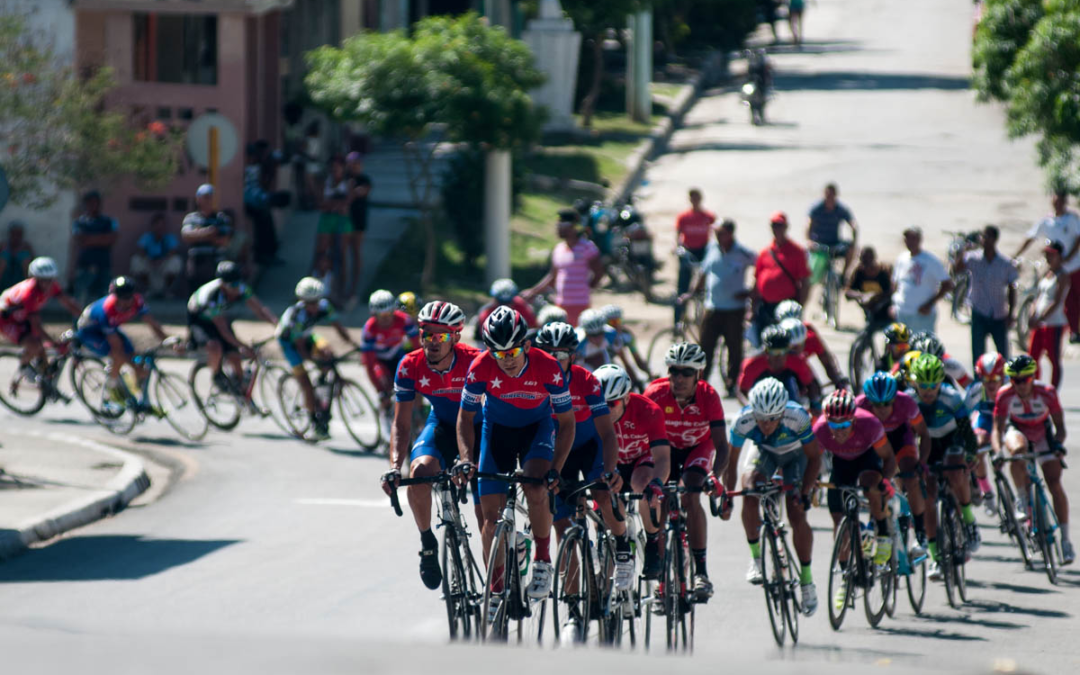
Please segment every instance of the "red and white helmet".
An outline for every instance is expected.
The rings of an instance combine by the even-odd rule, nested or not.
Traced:
[[[854,419],[856,409],[855,400],[850,391],[843,389],[836,389],[826,398],[823,404],[823,412],[828,420],[843,421]]]
[[[421,309],[417,317],[417,321],[421,328],[428,326],[436,326],[461,331],[465,322],[465,315],[461,308],[451,302],[433,301],[425,304]]]
[[[993,380],[1002,378],[1004,375],[1006,359],[1000,353],[994,352],[988,352],[979,357],[976,363],[975,368],[977,378],[984,381],[988,379]]]

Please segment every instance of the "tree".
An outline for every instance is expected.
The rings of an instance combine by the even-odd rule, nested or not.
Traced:
[[[152,122],[144,128],[135,128],[122,113],[105,110],[106,97],[116,84],[110,69],[101,69],[86,78],[80,78],[70,66],[64,65],[45,36],[29,30],[26,15],[15,13],[0,13],[0,128],[6,141],[0,149],[0,162],[10,186],[12,202],[31,208],[44,208],[52,204],[63,190],[105,186],[122,178],[134,178],[139,185],[151,189],[162,186],[175,176],[179,166],[180,133],[159,122]]]
[[[758,26],[758,0],[654,0],[658,29],[663,38],[666,49],[672,52],[683,42],[727,50],[740,49],[746,37]]]
[[[434,278],[436,242],[431,201],[435,185],[430,165],[440,141],[463,142],[477,147],[509,149],[537,140],[544,118],[534,106],[527,92],[543,83],[543,74],[535,68],[531,52],[523,42],[510,38],[502,28],[490,26],[473,12],[456,18],[440,16],[426,18],[415,25],[412,37],[401,31],[389,33],[363,33],[347,39],[341,47],[323,46],[307,54],[310,71],[305,81],[313,102],[341,121],[361,121],[376,136],[403,139],[412,195],[425,235],[425,260],[420,282],[427,288]]]
[[[641,6],[648,6],[647,0],[562,0],[563,9],[573,21],[576,29],[583,35],[583,46],[587,45],[592,51],[592,74],[589,88],[580,106],[581,122],[583,127],[589,128],[600,96],[604,73],[603,44],[609,29],[625,27],[627,16],[640,10]]]
[[[973,84],[981,100],[994,100],[1005,101],[1008,97],[1005,87],[1005,74],[1022,48],[1026,45],[1033,29],[1045,13],[1042,0],[987,0],[981,19],[976,29],[972,52],[973,64]]]

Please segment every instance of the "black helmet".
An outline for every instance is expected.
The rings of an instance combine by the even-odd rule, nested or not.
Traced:
[[[118,276],[110,284],[109,293],[121,299],[128,299],[134,297],[137,291],[137,286],[136,282],[133,278],[126,276]]]
[[[778,325],[772,325],[765,328],[761,334],[761,340],[766,351],[773,352],[779,352],[788,350],[790,346],[790,336],[787,331]]]
[[[579,338],[574,328],[565,322],[551,322],[543,326],[538,332],[535,339],[535,343],[537,347],[547,352],[564,349],[575,350],[579,345]]]
[[[241,269],[235,262],[226,260],[218,264],[216,270],[216,277],[229,284],[240,282],[242,279]]]
[[[482,340],[487,347],[492,350],[506,350],[520,345],[526,338],[528,331],[528,325],[520,313],[513,309],[505,306],[498,306],[485,320],[482,331]]]

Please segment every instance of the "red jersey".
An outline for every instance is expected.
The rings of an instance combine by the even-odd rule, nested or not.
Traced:
[[[48,291],[42,291],[36,278],[28,278],[5,290],[0,295],[0,311],[6,314],[10,319],[20,322],[26,321],[30,316],[39,313],[42,307],[52,298],[61,294],[61,285],[54,281]]]
[[[1051,415],[1063,412],[1056,390],[1048,384],[1036,381],[1031,395],[1026,401],[1022,400],[1011,383],[1001,388],[996,396],[993,415],[995,420],[1005,416],[1009,423],[1023,433],[1026,438],[1033,443],[1041,441],[1046,438],[1046,424]]]
[[[738,385],[740,391],[747,393],[757,382],[766,377],[774,377],[786,382],[787,376],[793,375],[803,388],[814,380],[814,376],[804,358],[790,353],[786,359],[783,370],[779,372],[773,372],[769,370],[767,356],[764,352],[755,356],[747,358],[742,365]]]
[[[375,316],[370,317],[363,326],[361,340],[361,347],[365,355],[370,354],[380,361],[392,361],[398,358],[399,353],[406,348],[407,338],[416,338],[419,333],[417,325],[408,314],[397,309],[393,314],[393,322],[387,327],[379,326]]]
[[[715,215],[705,210],[697,211],[690,209],[678,215],[676,222],[676,229],[679,244],[689,249],[701,249],[707,246],[712,225],[716,219]]]
[[[428,362],[422,349],[418,349],[406,355],[399,364],[395,378],[394,388],[397,401],[414,401],[418,392],[429,401],[436,416],[442,424],[455,425],[460,407],[461,397],[469,367],[474,359],[480,354],[480,350],[470,345],[460,343],[454,346],[454,357],[449,369],[444,372],[435,371]]]
[[[528,326],[532,328],[536,327],[536,317],[531,305],[519,296],[515,296],[511,302],[505,305],[520,313]],[[495,301],[491,301],[482,307],[478,314],[477,325],[482,328],[489,315],[498,307],[504,305]]]
[[[626,403],[626,408],[622,416],[614,425],[619,447],[619,464],[628,464],[643,456],[650,456],[651,448],[661,445],[669,445],[666,433],[663,412],[656,403],[642,395],[631,393]]]
[[[824,353],[824,347],[820,338],[814,329],[810,324],[803,322],[807,332],[807,336],[804,345],[803,353],[807,355],[812,355],[821,358]]]
[[[500,369],[490,351],[485,351],[475,358],[469,368],[461,401],[461,409],[475,413],[480,410],[482,397],[484,414],[486,419],[504,426],[515,427],[527,426],[555,413],[562,413],[571,411],[571,397],[560,365],[554,357],[538,349],[533,349],[528,352],[526,363],[521,373],[514,377],[509,376]]]
[[[702,380],[698,381],[691,401],[684,407],[679,406],[672,392],[669,378],[663,377],[654,381],[646,388],[644,395],[659,405],[665,417],[665,427],[667,435],[674,446],[683,449],[693,448],[711,438],[711,429],[724,425],[724,414],[720,398],[713,386]]]
[[[569,389],[571,400],[571,407],[575,416],[575,423],[579,425],[590,420],[595,416],[609,413],[609,409],[601,394],[601,385],[593,373],[578,365],[572,365],[569,375]]]

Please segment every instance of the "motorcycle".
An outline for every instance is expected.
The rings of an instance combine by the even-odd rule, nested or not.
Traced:
[[[759,126],[765,124],[765,108],[768,98],[770,77],[770,67],[763,50],[748,52],[748,80],[741,88],[742,103],[750,108],[752,125]]]
[[[617,209],[613,220],[608,221],[610,238],[610,251],[608,255],[608,274],[616,288],[622,286],[642,292],[647,302],[653,300],[652,288],[655,274],[660,266],[653,252],[653,238],[645,224],[642,216],[631,199]]]

